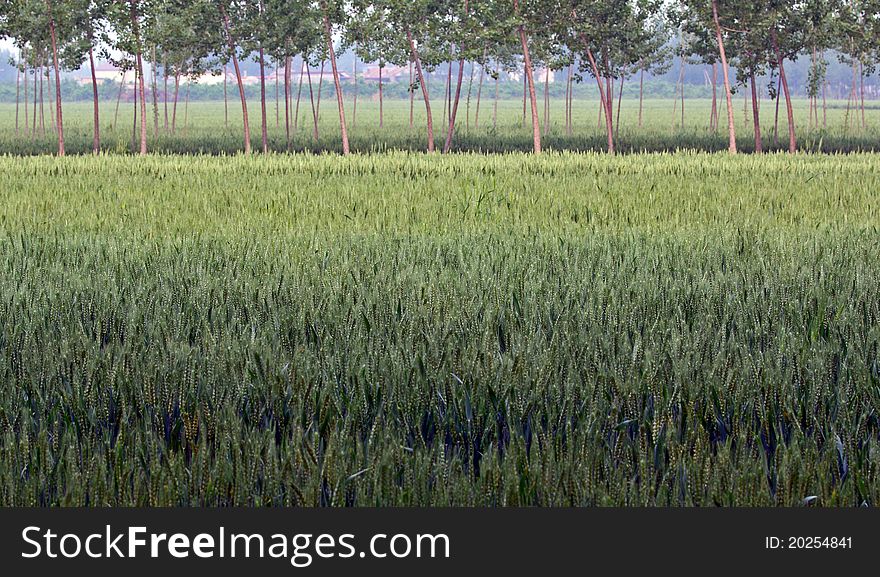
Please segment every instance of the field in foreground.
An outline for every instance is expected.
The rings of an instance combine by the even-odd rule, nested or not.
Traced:
[[[378,156],[0,158],[0,505],[800,505],[874,505],[880,503],[880,230],[880,169],[874,156],[553,155],[449,156],[398,153]]]

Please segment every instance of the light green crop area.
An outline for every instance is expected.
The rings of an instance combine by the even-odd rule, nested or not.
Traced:
[[[401,152],[381,155],[1,158],[0,167],[0,505],[796,505],[812,495],[824,506],[880,503],[880,165],[872,155],[676,155],[525,154],[431,156]]]

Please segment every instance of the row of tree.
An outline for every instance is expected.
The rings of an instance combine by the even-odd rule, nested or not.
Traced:
[[[732,96],[738,89],[751,90],[756,150],[762,150],[756,78],[771,76],[771,96],[787,110],[790,151],[798,148],[791,93],[784,64],[804,54],[810,58],[810,123],[819,124],[819,100],[825,101],[825,54],[834,49],[853,70],[851,103],[860,103],[864,122],[864,77],[872,73],[880,52],[880,0],[229,0],[5,0],[0,6],[0,37],[10,38],[19,50],[16,65],[27,92],[29,72],[35,78],[54,73],[54,124],[58,137],[58,155],[65,154],[60,71],[91,65],[94,100],[94,151],[100,151],[99,87],[94,73],[96,55],[135,75],[141,154],[147,154],[148,98],[151,94],[153,131],[160,133],[159,85],[165,105],[164,130],[168,130],[168,102],[172,89],[174,110],[181,78],[233,69],[241,103],[245,153],[251,151],[251,128],[240,63],[243,58],[255,58],[261,70],[261,144],[267,152],[266,68],[283,69],[287,134],[290,141],[293,63],[298,57],[306,74],[329,63],[334,82],[343,152],[349,152],[346,112],[336,55],[339,50],[353,50],[360,60],[377,63],[380,71],[389,65],[411,67],[410,94],[420,93],[426,110],[427,151],[435,150],[435,130],[426,73],[446,62],[448,105],[444,103],[445,152],[453,145],[465,66],[476,62],[480,69],[480,88],[485,74],[497,78],[501,70],[523,70],[524,116],[530,108],[534,151],[541,152],[541,132],[534,69],[539,65],[566,73],[566,125],[570,126],[572,85],[577,82],[594,82],[598,90],[609,152],[614,152],[623,84],[629,79],[667,70],[674,58],[711,66],[713,93],[720,72],[726,107],[730,153],[737,152]],[[712,125],[718,128],[720,113],[713,97]],[[730,68],[737,67],[736,86],[732,85]],[[380,124],[382,120],[382,85],[379,81]]]

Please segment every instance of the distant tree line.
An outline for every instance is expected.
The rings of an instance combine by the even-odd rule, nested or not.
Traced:
[[[549,80],[535,77],[537,68],[550,69],[564,74],[567,130],[571,130],[571,102],[575,83],[591,83],[598,90],[609,153],[614,153],[623,87],[627,81],[667,72],[675,61],[696,63],[712,69],[708,79],[727,107],[713,105],[710,124],[717,128],[725,111],[730,153],[737,152],[732,95],[739,89],[751,92],[756,150],[761,150],[757,79],[769,76],[772,95],[786,110],[790,152],[798,149],[790,85],[785,65],[802,56],[809,58],[808,92],[810,125],[825,123],[829,50],[853,71],[846,122],[865,123],[865,78],[874,72],[880,49],[880,0],[378,0],[5,0],[0,6],[0,35],[16,45],[16,129],[26,133],[36,130],[36,108],[44,93],[54,95],[51,120],[58,139],[58,155],[64,155],[62,70],[75,70],[86,64],[91,68],[94,109],[94,151],[100,151],[99,86],[94,70],[96,59],[108,60],[134,77],[141,153],[146,155],[148,130],[174,132],[181,79],[232,70],[241,107],[245,153],[251,152],[251,127],[240,61],[254,55],[260,70],[261,150],[268,151],[267,69],[283,70],[284,118],[289,143],[292,113],[303,94],[302,78],[318,72],[319,93],[325,67],[331,72],[343,150],[348,153],[348,125],[337,53],[350,50],[362,61],[378,63],[380,74],[389,65],[408,68],[411,109],[418,94],[426,112],[427,151],[435,151],[434,118],[428,74],[445,64],[444,102],[441,116],[445,129],[444,152],[453,146],[466,69],[469,87],[476,81],[477,98],[506,71],[522,71],[524,119],[531,125],[534,152],[541,152],[542,128],[537,91],[549,91]],[[310,81],[307,90],[316,132],[319,104]],[[379,123],[384,123],[383,82],[379,79]],[[543,111],[545,128],[549,111],[546,97]],[[353,106],[357,106],[357,73]],[[684,89],[680,109],[684,115]]]

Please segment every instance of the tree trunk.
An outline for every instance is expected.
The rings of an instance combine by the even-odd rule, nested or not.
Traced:
[[[163,96],[164,118],[164,129],[166,133],[169,131],[169,121],[168,98],[168,64],[166,59],[163,65]]]
[[[260,90],[261,112],[261,145],[263,154],[268,153],[268,135],[267,102],[266,94],[265,71],[265,57],[263,45],[261,43],[258,50],[260,75]]]
[[[289,55],[285,57],[284,74],[284,88],[285,110],[285,123],[286,149],[290,152],[291,146],[290,119],[290,100],[291,60]]]
[[[864,75],[864,65],[860,60],[859,67],[859,91],[860,95],[861,117],[862,129],[864,130],[867,128],[865,112],[865,98]]]
[[[409,68],[409,78],[410,82],[409,97],[410,104],[409,111],[409,127],[411,131],[413,129],[414,121],[414,97],[415,91],[413,87],[414,81],[414,74],[413,69],[414,65],[412,59],[410,59]]]
[[[20,101],[21,81],[21,58],[16,62],[16,104],[15,127],[15,135],[17,136],[19,132]]]
[[[544,137],[549,133],[550,115],[550,103],[549,99],[550,95],[549,86],[549,78],[550,70],[545,67],[544,90]]]
[[[24,115],[23,120],[24,131],[27,136],[29,133],[29,97],[28,93],[29,85],[27,73],[28,69],[27,64],[27,56],[26,51],[22,49],[22,63],[23,102],[23,111]]]
[[[158,93],[157,65],[156,60],[156,50],[155,45],[152,48],[151,84],[154,122],[154,136],[158,138],[159,132],[159,116]]]
[[[171,128],[171,132],[173,136],[176,132],[176,125],[177,107],[179,95],[180,75],[179,69],[175,74],[175,82],[173,102],[172,121]]]
[[[279,66],[277,60],[275,62],[275,101],[276,123],[276,129],[280,127],[280,110],[279,71]]]
[[[301,62],[300,76],[299,76],[297,97],[295,106],[294,123],[294,132],[298,132],[298,126],[299,112],[302,93],[303,83],[303,72],[308,69],[308,65],[306,61],[304,55]]]
[[[644,96],[643,98],[644,90],[644,67],[640,71],[639,101],[638,127],[641,128],[643,123],[643,104]]]
[[[45,137],[45,122],[44,99],[44,76],[43,72],[45,68],[44,62],[41,61],[39,72],[39,126],[41,135]]]
[[[225,128],[228,128],[229,115],[228,114],[228,66],[225,63],[223,73],[224,76],[223,81],[224,107],[224,112]],[[175,99],[176,102],[176,96]]]
[[[451,60],[448,64],[446,82],[444,89],[443,114],[442,119],[442,124],[445,125],[450,112],[451,112],[451,78],[452,64]]]
[[[497,129],[498,106],[499,96],[499,85],[500,69],[496,71],[494,79],[494,92],[493,115],[493,129]],[[496,59],[496,66],[498,64]]]
[[[776,54],[778,62],[780,77],[786,101],[786,108],[788,120],[789,140],[789,152],[793,153],[797,151],[796,130],[790,93],[785,71],[784,66],[784,60],[778,45],[777,33],[775,27],[771,31],[771,38],[774,50]]]
[[[352,121],[352,128],[356,128],[357,110],[358,98],[359,94],[358,77],[358,58],[356,52],[353,61],[353,73],[354,93],[353,98]]]
[[[451,147],[452,141],[454,136],[455,126],[460,99],[463,77],[463,73],[465,61],[464,54],[464,46],[460,47],[461,54],[458,63],[458,73],[454,101],[449,117],[449,123],[443,152],[445,154],[449,152]],[[468,17],[468,0],[464,0],[464,16]]]
[[[350,152],[350,147],[346,122],[344,104],[344,99],[338,71],[337,63],[332,38],[332,32],[330,20],[325,8],[323,17],[326,39],[330,58],[335,90],[337,98],[338,111],[340,124],[343,154],[347,156]]]
[[[120,81],[120,85],[119,90],[117,96],[116,106],[113,125],[114,129],[117,125],[118,121],[118,116],[121,99],[122,94],[125,88],[126,84],[125,80],[127,72],[126,70],[123,70],[122,77]]]
[[[99,107],[99,91],[96,76],[94,55],[93,54],[93,48],[90,44],[89,49],[89,55],[93,94],[93,152],[97,155],[100,151],[100,130]]]
[[[474,69],[474,63],[471,63],[469,77],[467,94],[466,103],[466,129],[469,133],[470,127],[470,113],[471,107],[473,82],[475,70]]]
[[[231,28],[230,21],[225,9],[221,6],[220,10],[227,38],[227,42],[234,68],[240,96],[243,118],[244,144],[244,150],[245,154],[251,154],[251,140],[247,104],[243,82],[239,64],[236,52],[236,47]]]
[[[777,82],[777,86],[775,94],[776,98],[775,106],[774,129],[773,142],[774,140],[774,148],[778,146],[778,128],[779,114],[781,98],[781,77],[779,77]]]
[[[529,89],[529,95],[532,115],[533,149],[535,154],[541,154],[541,135],[537,107],[537,103],[531,58],[530,56],[527,36],[525,30],[524,26],[521,22],[517,27],[524,58],[525,74]],[[513,1],[515,13],[519,16],[519,4],[518,0]]]
[[[615,139],[617,140],[619,136],[620,117],[624,86],[625,82],[625,76],[621,75],[620,84],[618,96],[617,111],[615,121]]]
[[[717,97],[717,65],[713,61],[712,66],[712,77],[711,81],[712,95],[712,106],[710,116],[710,130],[717,132],[718,124]]]
[[[729,141],[728,150],[731,154],[736,154],[737,149],[732,97],[730,87],[729,72],[727,58],[724,46],[723,39],[717,8],[717,0],[712,0],[712,6],[713,20],[715,27],[716,39],[718,44],[722,65],[722,71],[726,96],[727,105]]]
[[[763,152],[760,122],[760,116],[757,101],[757,90],[754,70],[751,71],[750,78],[752,101],[752,109],[755,145],[755,150],[758,154]]]
[[[483,59],[480,64],[480,74],[478,82],[478,87],[476,100],[474,125],[475,129],[479,129],[479,115],[481,100],[482,90],[484,79],[485,74],[486,52],[484,51]]]
[[[410,29],[407,29],[406,33],[411,53],[412,60],[414,64],[421,89],[426,110],[427,124],[427,135],[428,141],[427,148],[428,152],[434,152],[435,148],[433,122],[428,89],[423,72],[419,55]],[[411,123],[412,121],[412,107],[411,109]]]
[[[144,79],[142,53],[140,45],[140,35],[136,0],[130,0],[130,11],[136,49],[135,53],[138,79],[138,86],[140,93],[140,155],[147,155],[147,131],[146,108],[145,83]]]
[[[456,118],[460,100],[461,89],[463,80],[464,59],[460,57],[458,64],[458,70],[456,86],[454,97],[452,100],[452,107],[449,116],[449,120],[443,152],[444,154],[449,152],[454,134]],[[467,6],[467,1],[464,5]]]
[[[315,142],[319,141],[318,114],[316,106],[312,81],[310,71],[310,67],[308,63],[306,63],[306,69],[307,79],[310,97],[311,109],[312,109],[313,127],[312,135]]]
[[[65,146],[63,126],[62,100],[56,35],[54,16],[53,17],[51,0],[46,0],[49,19],[50,35],[53,54],[53,63],[55,78],[55,105],[56,123],[58,143],[58,156],[65,156]]]
[[[601,110],[600,115],[604,113],[606,122],[607,149],[609,154],[614,154],[615,152],[613,125],[611,114],[608,111],[608,101],[611,95],[606,95],[601,76],[594,56],[591,49],[587,47],[587,55],[595,78],[597,82],[599,93]],[[586,42],[582,37],[582,41],[586,48]]]
[[[384,63],[380,61],[379,66],[379,114],[379,124],[380,128],[384,128],[384,107],[383,84],[383,73]]]
[[[190,93],[192,82],[187,82],[185,95],[184,112],[184,125],[183,132],[184,138],[187,134],[188,124],[188,109]]]
[[[320,118],[320,106],[322,98],[323,86],[323,81],[325,70],[325,66],[326,60],[322,59],[318,84],[316,100],[316,107],[315,112],[316,122],[318,122]]]

